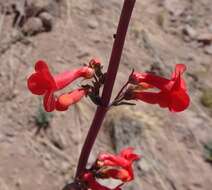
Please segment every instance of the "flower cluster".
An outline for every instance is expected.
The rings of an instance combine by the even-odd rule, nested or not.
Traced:
[[[58,97],[56,97],[54,93],[66,87],[74,81],[79,78],[89,79],[93,77],[94,77],[95,71],[96,69],[100,67],[100,61],[96,60],[97,59],[92,59],[89,64],[89,66],[84,66],[80,68],[55,75],[55,76],[51,74],[47,65],[44,61],[40,60],[36,62],[35,67],[35,73],[34,73],[29,77],[27,82],[29,90],[34,94],[43,96],[43,103],[44,107],[47,112],[50,112],[56,109],[56,110],[61,111],[67,110],[69,106],[73,104],[78,102],[82,97],[88,94],[88,88],[86,87],[79,88],[67,93],[63,94]]]
[[[125,183],[133,180],[134,178],[132,163],[137,160],[141,157],[133,152],[134,148],[130,147],[124,149],[117,155],[112,154],[108,153],[104,153],[100,154],[91,169],[82,174],[81,180],[85,182],[86,186],[86,189],[97,190],[110,190],[110,188],[104,186],[97,182],[96,178],[107,179],[109,178],[121,180],[121,184],[119,185],[115,188],[112,190],[121,190],[121,186]]]
[[[160,107],[165,108],[169,108],[170,111],[175,112],[179,112],[185,110],[189,105],[190,99],[187,93],[186,85],[184,79],[183,81],[182,75],[186,69],[186,66],[183,64],[177,64],[175,68],[175,70],[172,74],[171,79],[167,79],[163,77],[157,76],[153,74],[149,73],[145,73],[133,72],[130,77],[129,79],[129,83],[133,84],[133,85],[129,87],[125,93],[124,98],[127,100],[140,100],[147,103],[154,104],[159,104]],[[149,89],[158,89],[158,92],[146,91],[144,91]]]
[[[83,97],[88,95],[95,104],[100,105],[101,103],[101,99],[99,94],[100,88],[104,83],[105,74],[103,74],[101,70],[102,68],[100,61],[97,59],[92,59],[87,66],[82,67],[77,69],[65,72],[54,76],[51,74],[47,65],[44,61],[38,61],[35,65],[35,72],[28,79],[28,88],[33,94],[40,95],[44,96],[43,101],[44,107],[47,112],[50,112],[54,110],[63,111],[67,110],[69,106],[76,103],[82,99]],[[170,79],[155,75],[151,73],[147,73],[133,72],[130,76],[127,84],[131,84],[124,93],[123,97],[119,97],[115,100],[113,105],[117,105],[126,104],[131,105],[127,102],[119,102],[125,100],[140,100],[147,103],[153,104],[157,104],[163,108],[169,108],[170,111],[175,112],[179,112],[185,110],[189,105],[190,99],[188,95],[186,86],[185,82],[182,77],[187,67],[183,64],[176,64],[175,70],[172,74]],[[63,94],[58,97],[54,96],[54,92],[58,91],[64,88],[74,81],[79,78],[89,79],[94,78],[93,85],[86,85],[67,93]],[[159,91],[151,91],[155,89]]]
[[[100,61],[97,59],[92,59],[87,66],[82,67],[56,75],[51,74],[47,65],[44,61],[38,61],[35,65],[35,72],[28,79],[28,89],[34,94],[43,96],[43,104],[46,111],[50,112],[54,110],[63,111],[67,110],[72,105],[80,101],[85,96],[89,96],[94,103],[101,106],[101,102],[100,89],[104,84],[107,74],[102,72],[102,67]],[[112,103],[107,107],[121,105],[123,104],[132,105],[128,100],[140,100],[147,103],[156,104],[163,108],[167,108],[173,112],[179,112],[185,110],[189,105],[190,99],[187,92],[186,84],[182,77],[182,76],[186,69],[185,64],[177,64],[174,71],[169,79],[149,73],[132,72],[126,84],[122,88]],[[141,158],[133,152],[134,148],[131,147],[124,149],[117,155],[107,153],[103,153],[99,155],[96,161],[91,168],[83,172],[78,178],[79,184],[83,184],[83,189],[100,190],[121,190],[121,186],[134,179],[133,162]],[[91,84],[84,85],[67,93],[66,92],[56,97],[55,92],[60,90],[66,87],[79,78],[86,79],[93,79]],[[112,189],[102,185],[96,179],[110,179],[108,178],[119,180],[121,181],[120,185]]]

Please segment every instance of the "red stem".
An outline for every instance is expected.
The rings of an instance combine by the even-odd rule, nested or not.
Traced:
[[[87,162],[92,148],[100,128],[105,116],[110,100],[116,76],[118,69],[121,56],[124,44],[127,31],[131,16],[134,7],[135,1],[136,0],[125,0],[124,3],[121,14],[113,47],[108,68],[105,82],[102,95],[102,106],[98,106],[93,120],[81,152],[79,160],[75,178],[78,178],[82,172],[84,172],[86,169]]]

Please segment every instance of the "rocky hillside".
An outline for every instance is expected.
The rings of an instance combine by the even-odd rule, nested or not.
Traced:
[[[33,70],[35,60],[44,59],[49,63],[52,71],[56,73],[85,64],[93,57],[100,58],[106,70],[111,51],[113,40],[113,34],[115,33],[123,1],[111,0],[104,1],[100,0],[0,0],[0,93],[0,190],[59,190],[70,180],[74,173],[80,150],[93,116],[95,109],[90,100],[84,100],[67,111],[48,114],[43,111],[40,98],[29,93],[26,87],[26,79]],[[211,190],[212,184],[212,170],[211,166],[212,156],[212,85],[211,81],[212,67],[212,0],[137,0],[128,32],[114,93],[123,85],[132,68],[139,71],[152,71],[168,77],[172,71],[176,63],[183,63],[187,65],[187,71],[185,75],[192,101],[189,109],[181,113],[171,113],[165,109],[139,102],[133,107],[123,106],[111,110],[108,114],[103,127],[99,135],[89,162],[92,162],[100,151],[117,151],[124,146],[135,146],[138,152],[142,153],[143,159],[136,164],[136,180],[123,189],[136,190]]]

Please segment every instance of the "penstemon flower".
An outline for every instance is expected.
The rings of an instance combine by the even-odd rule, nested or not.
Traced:
[[[139,100],[152,104],[158,104],[163,108],[169,108],[170,111],[175,112],[179,112],[185,110],[189,105],[190,99],[187,93],[186,85],[182,77],[182,75],[186,69],[186,66],[183,64],[177,64],[175,68],[175,70],[172,74],[171,79],[167,79],[163,77],[157,76],[153,74],[149,73],[139,73],[137,72],[132,74],[130,78],[130,83],[137,85],[135,89],[131,88],[129,88],[125,94],[125,99],[130,100],[132,99]],[[148,89],[149,88],[156,88],[160,90],[159,92],[148,92],[142,90],[144,89]],[[139,91],[139,86],[144,86],[144,88],[143,89]]]
[[[89,67],[85,66],[74,70],[65,72],[54,76],[51,74],[47,65],[44,61],[41,60],[36,62],[35,67],[35,73],[34,73],[28,78],[27,82],[29,90],[34,94],[39,95],[43,95],[44,97],[43,101],[44,107],[47,112],[52,112],[55,108],[55,104],[56,100],[55,99],[54,92],[64,88],[65,87],[75,80],[81,77],[88,79],[93,77],[94,73],[93,69]]]
[[[69,107],[70,106],[80,101],[83,97],[87,95],[88,91],[88,89],[84,88],[81,88],[74,90],[68,93],[60,95],[57,99],[55,106],[56,110],[60,111],[64,111],[68,109]]]
[[[134,179],[133,169],[132,166],[133,162],[141,158],[140,157],[140,156],[134,153],[133,152],[134,149],[131,147],[129,147],[124,149],[117,155],[115,155],[107,153],[100,154],[97,160],[97,165],[100,169],[99,170],[99,176],[101,176],[103,178],[109,178],[118,179],[122,181],[123,182],[128,182]]]
[[[132,163],[140,158],[141,157],[133,152],[134,148],[130,147],[123,149],[120,153],[116,155],[108,153],[103,153],[99,155],[96,161],[92,167],[84,173],[81,176],[81,182],[85,182],[86,189],[99,190],[112,190],[110,188],[103,186],[97,182],[96,178],[107,179],[109,178],[121,180],[121,184],[119,185],[115,188],[113,190],[117,190],[121,190],[121,186],[122,186],[127,182],[132,181],[134,178]]]

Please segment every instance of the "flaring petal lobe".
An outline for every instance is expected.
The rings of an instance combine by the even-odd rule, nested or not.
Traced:
[[[176,78],[180,75],[181,75],[186,71],[186,67],[185,64],[176,64],[175,69],[175,70],[172,75],[172,78]]]
[[[42,78],[43,79],[41,76],[36,73],[33,74],[29,77],[27,81],[28,89],[34,94],[39,95],[43,95],[46,91],[47,90],[40,85],[44,84],[41,82],[43,82]]]
[[[190,100],[190,99],[187,93],[186,93],[182,90],[178,91],[172,92],[171,96],[172,98],[171,97],[171,102],[169,106],[169,109],[174,112],[180,112],[184,110],[189,106]]]
[[[40,71],[46,69],[44,70],[49,70],[48,66],[45,61],[41,60],[40,60],[36,62],[35,67],[35,71],[39,72]]]

